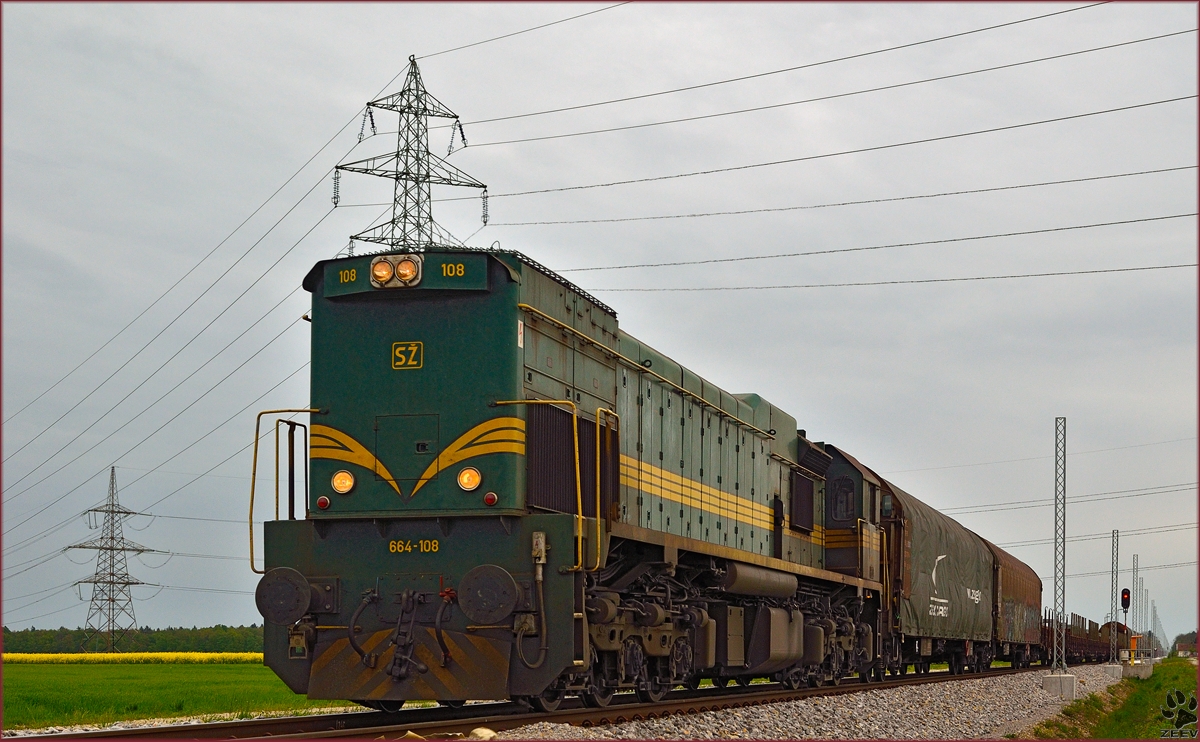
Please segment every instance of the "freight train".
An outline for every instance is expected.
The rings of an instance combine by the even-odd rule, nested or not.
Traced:
[[[279,466],[279,428],[287,426],[289,455],[304,461],[303,515],[295,517],[295,466],[289,468],[289,516],[281,517],[278,473],[274,517],[265,523],[264,567],[254,563],[253,484],[251,494],[251,562],[261,577],[255,600],[265,620],[264,662],[294,691],[316,699],[347,699],[386,711],[418,698],[456,705],[470,699],[517,699],[547,711],[574,694],[590,706],[605,706],[620,691],[654,702],[675,686],[744,684],[766,676],[791,687],[873,680],[946,662],[953,673],[983,671],[998,659],[1021,667],[1044,658],[1040,579],[1027,565],[890,482],[838,446],[811,440],[792,415],[756,394],[731,394],[621,330],[613,309],[519,252],[465,248],[353,256],[318,262],[302,282],[311,295],[311,399],[308,407],[259,413],[276,424],[276,472]]]

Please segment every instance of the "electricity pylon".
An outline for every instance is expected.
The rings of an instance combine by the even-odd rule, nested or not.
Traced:
[[[80,647],[85,651],[117,651],[117,644],[131,628],[136,627],[131,587],[145,583],[131,577],[127,570],[127,553],[156,552],[123,538],[122,521],[136,512],[123,507],[118,503],[115,467],[111,467],[107,501],[103,507],[88,510],[89,516],[103,513],[103,524],[100,538],[73,545],[68,549],[93,549],[98,552],[95,574],[76,583],[93,585],[85,635]]]
[[[479,188],[483,191],[483,223],[487,223],[487,186],[431,153],[428,142],[428,118],[452,119],[452,140],[455,130],[461,135],[463,131],[457,115],[426,91],[415,58],[411,56],[406,79],[402,91],[368,102],[365,117],[373,109],[393,111],[399,114],[396,152],[341,165],[335,170],[368,174],[395,180],[391,219],[350,238],[384,245],[390,252],[419,252],[431,249],[461,247],[459,241],[434,222],[432,218],[430,184]]]

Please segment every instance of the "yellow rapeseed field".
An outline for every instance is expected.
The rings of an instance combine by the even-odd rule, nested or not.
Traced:
[[[131,653],[3,653],[0,657],[0,662],[7,664],[262,664],[264,654],[251,652],[138,652]]]

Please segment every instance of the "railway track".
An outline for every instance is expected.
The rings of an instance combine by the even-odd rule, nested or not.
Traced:
[[[661,703],[640,703],[632,693],[616,695],[610,706],[600,709],[583,707],[574,697],[564,702],[564,707],[552,713],[534,712],[522,705],[506,702],[473,704],[457,709],[438,707],[403,710],[395,714],[365,712],[116,729],[95,731],[38,735],[37,740],[132,737],[229,739],[365,737],[395,739],[410,733],[428,738],[464,736],[481,726],[498,732],[540,722],[564,723],[581,726],[603,725],[722,710],[822,696],[831,696],[912,685],[977,679],[1037,670],[1035,669],[993,669],[984,674],[951,675],[945,671],[863,684],[855,679],[844,680],[841,685],[789,690],[774,682],[737,688],[672,691]]]

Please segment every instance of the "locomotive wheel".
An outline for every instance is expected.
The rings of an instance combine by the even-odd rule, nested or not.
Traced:
[[[379,700],[379,701],[364,702],[364,705],[375,710],[391,714],[399,712],[406,702],[402,700],[396,701]]]
[[[580,697],[585,706],[592,708],[603,708],[608,706],[611,702],[615,694],[615,689],[608,687],[599,687],[595,685],[590,685],[587,689],[580,694]]]
[[[785,673],[781,681],[783,686],[790,690],[794,690],[799,689],[805,680],[804,672],[798,669],[794,669]]]
[[[738,686],[743,687],[747,687],[750,685],[752,678],[748,676],[738,676],[733,680]]]
[[[549,713],[557,710],[565,697],[565,690],[551,687],[545,690],[542,694],[529,697],[530,704],[534,709],[543,712]]]
[[[908,664],[902,662],[899,666],[897,673],[900,677],[906,676],[908,669]]]
[[[692,674],[687,677],[683,684],[687,688],[690,690],[698,690],[702,681],[702,677],[698,674]]]
[[[640,702],[647,703],[658,703],[663,699],[671,687],[669,684],[664,684],[654,680],[649,680],[644,688],[640,687],[635,691]]]
[[[455,709],[462,708],[465,704],[465,700],[439,700],[438,703],[449,708]]]
[[[722,688],[728,687],[734,683],[735,678],[728,676],[719,676],[712,679],[713,687]]]

